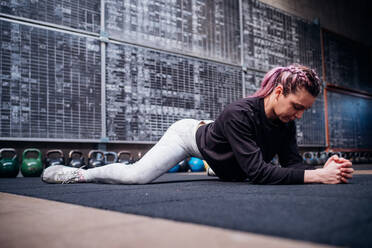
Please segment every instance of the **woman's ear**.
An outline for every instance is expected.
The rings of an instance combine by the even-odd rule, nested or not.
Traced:
[[[278,84],[275,88],[274,90],[275,100],[278,101],[280,95],[282,94],[283,90],[283,86],[280,84]]]

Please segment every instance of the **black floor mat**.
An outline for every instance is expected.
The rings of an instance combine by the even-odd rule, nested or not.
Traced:
[[[301,185],[255,185],[245,182],[241,183],[223,182],[211,177],[186,173],[176,174],[167,174],[161,177],[152,184],[146,185],[72,184],[68,185],[48,184],[44,183],[38,178],[28,178],[0,179],[0,191],[98,208],[187,222],[196,223],[225,228],[313,242],[352,247],[372,247],[372,175],[355,175],[350,184],[330,185],[313,184]]]

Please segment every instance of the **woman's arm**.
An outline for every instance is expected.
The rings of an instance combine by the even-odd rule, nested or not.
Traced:
[[[321,183],[328,184],[347,183],[349,178],[351,180],[353,171],[351,162],[348,160],[339,157],[335,155],[328,159],[323,168],[315,169],[315,167],[306,165],[303,162],[302,158],[299,154],[297,146],[296,135],[296,128],[294,123],[290,123],[289,133],[286,138],[283,142],[280,150],[278,154],[280,164],[284,167],[298,169],[305,169],[304,174],[304,183]]]
[[[313,166],[304,164],[303,159],[299,153],[297,144],[296,133],[296,127],[294,122],[290,122],[292,123],[289,123],[288,133],[285,134],[285,136],[282,141],[279,152],[278,151],[279,162],[282,167],[289,168],[298,169],[309,170],[313,170],[316,168]]]

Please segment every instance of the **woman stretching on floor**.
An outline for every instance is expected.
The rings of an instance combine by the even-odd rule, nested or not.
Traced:
[[[222,112],[214,122],[189,119],[180,120],[171,125],[159,142],[138,161],[130,166],[117,163],[86,170],[59,165],[49,167],[44,170],[42,180],[49,183],[69,183],[92,182],[120,184],[148,184],[165,173],[179,162],[190,156],[197,157],[206,161],[214,172],[220,179],[228,181],[243,181],[247,179],[252,183],[261,184],[288,184],[321,183],[330,184],[345,183],[352,178],[353,170],[351,161],[335,156],[328,159],[323,168],[317,169],[304,165],[297,149],[295,119],[300,119],[306,109],[311,107],[320,91],[320,82],[315,72],[304,66],[295,64],[287,67],[278,67],[271,70],[265,75],[260,89],[251,97],[243,98],[226,106]],[[276,154],[278,154],[280,166],[275,166],[269,163]]]

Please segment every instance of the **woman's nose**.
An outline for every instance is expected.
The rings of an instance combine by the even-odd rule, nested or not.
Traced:
[[[297,119],[301,119],[302,116],[304,112],[304,110],[300,110],[302,111],[298,111],[295,116],[296,116]]]

